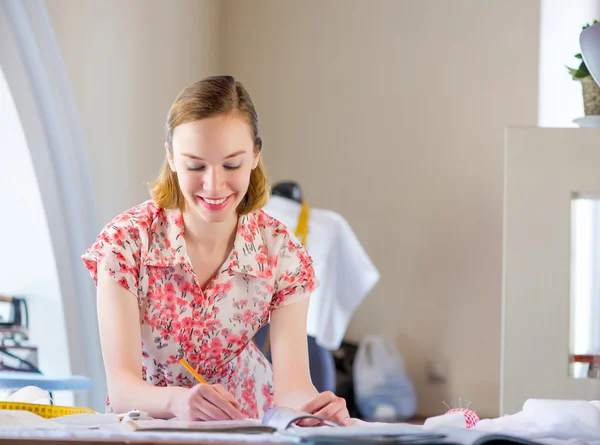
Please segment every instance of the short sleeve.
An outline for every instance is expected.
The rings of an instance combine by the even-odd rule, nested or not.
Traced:
[[[105,270],[124,288],[137,296],[138,283],[140,266],[139,232],[129,219],[117,218],[106,226],[91,246],[81,257],[84,264],[90,273],[97,287],[98,279],[98,270]]]
[[[271,310],[276,309],[299,301],[306,298],[309,298],[311,293],[319,286],[313,267],[313,261],[306,249],[294,236],[287,234],[278,255],[277,268],[277,272],[275,279],[274,294],[271,303]]]

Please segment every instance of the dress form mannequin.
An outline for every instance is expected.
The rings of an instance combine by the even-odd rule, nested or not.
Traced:
[[[275,184],[272,189],[272,194],[276,196],[280,196],[301,203],[303,202],[301,189],[298,183],[291,181],[283,181]]]

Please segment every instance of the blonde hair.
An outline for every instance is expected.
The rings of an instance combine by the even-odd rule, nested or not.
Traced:
[[[262,140],[259,135],[258,120],[256,111],[248,93],[241,83],[237,81],[231,76],[212,76],[203,79],[185,88],[177,97],[169,111],[165,127],[168,149],[172,152],[172,141],[174,129],[180,125],[202,119],[222,115],[238,113],[244,117],[250,126],[253,136],[255,153],[260,153],[262,149]],[[180,189],[176,173],[172,171],[166,157],[158,177],[151,186],[151,196],[159,207],[167,209],[176,208],[185,210],[185,199]],[[248,214],[265,206],[269,198],[269,188],[262,159],[260,157],[257,166],[252,170],[248,189],[246,194],[238,206],[237,211],[240,215]]]

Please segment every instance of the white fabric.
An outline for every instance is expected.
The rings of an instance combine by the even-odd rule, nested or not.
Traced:
[[[310,208],[306,247],[314,262],[313,266],[320,285],[312,294],[309,305],[307,331],[322,347],[332,350],[339,349],[352,314],[379,279],[380,275],[349,225],[343,217],[335,212],[321,209]],[[300,204],[292,200],[273,195],[263,210],[284,225],[291,231],[295,232],[301,208]]]
[[[472,429],[480,432],[509,434],[537,441],[541,439],[550,439],[566,441],[578,441],[578,443],[600,444],[600,412],[597,401],[528,399],[524,404],[523,410],[515,414],[507,415],[494,419],[483,419]]]

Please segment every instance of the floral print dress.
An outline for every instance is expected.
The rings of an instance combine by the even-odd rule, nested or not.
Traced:
[[[156,386],[193,386],[198,382],[178,361],[184,357],[209,384],[222,384],[241,405],[241,411],[248,417],[260,419],[273,402],[273,382],[271,365],[251,340],[256,332],[269,321],[270,311],[308,297],[317,285],[311,258],[300,242],[279,222],[261,211],[240,216],[233,248],[228,258],[205,288],[201,289],[186,252],[182,211],[161,209],[151,200],[118,215],[106,226],[81,258],[97,284],[97,269],[107,270],[114,279],[137,298],[142,341],[142,379]],[[107,411],[112,410],[107,399]]]

